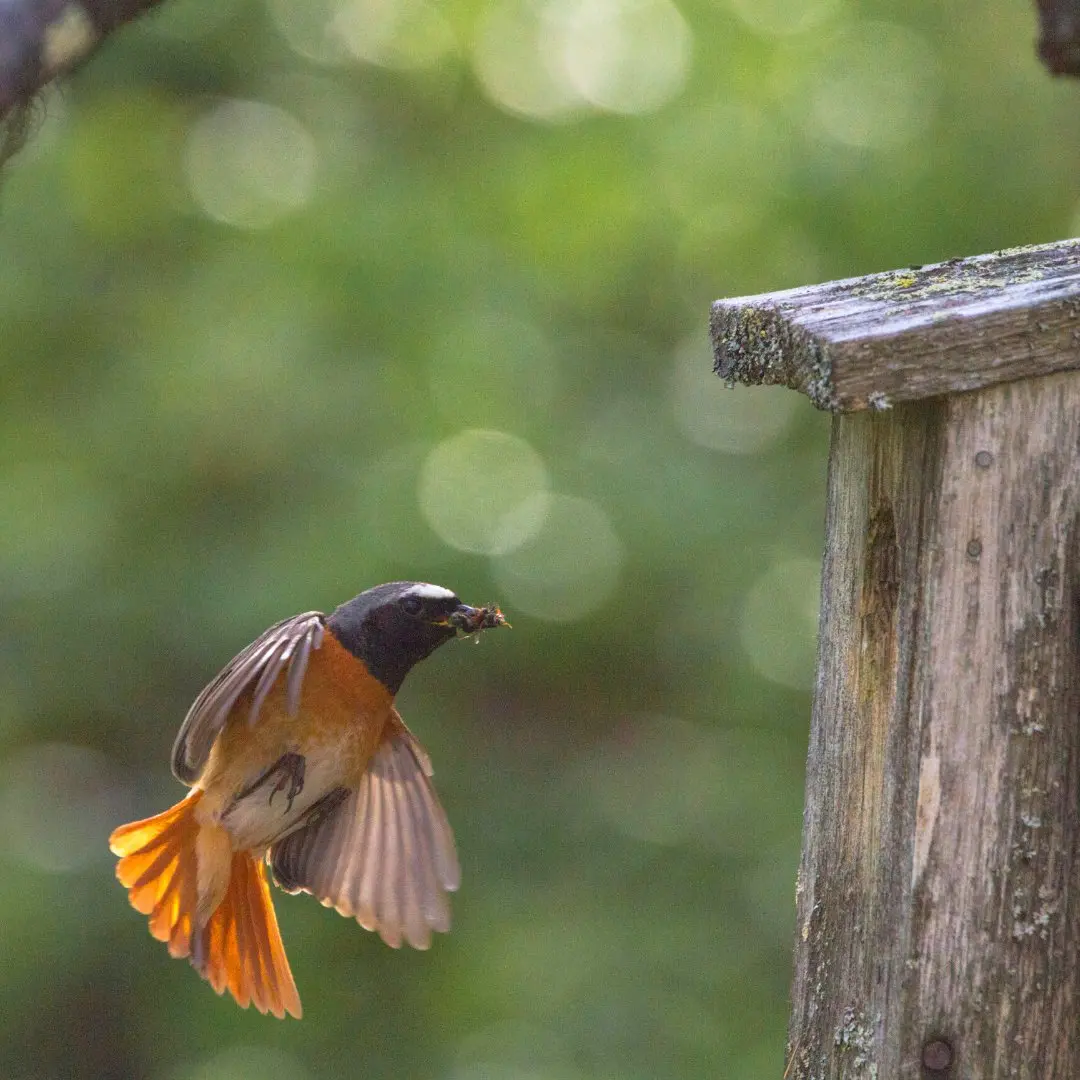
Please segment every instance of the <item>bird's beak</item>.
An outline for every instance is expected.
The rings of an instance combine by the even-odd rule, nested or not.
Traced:
[[[469,635],[488,629],[504,626],[509,627],[509,623],[497,605],[489,605],[477,608],[461,604],[449,615],[444,625],[451,627],[462,635]]]

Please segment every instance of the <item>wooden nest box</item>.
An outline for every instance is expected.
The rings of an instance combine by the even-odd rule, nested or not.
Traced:
[[[795,963],[786,1075],[789,1080],[1080,1080],[1080,241],[1069,241],[714,304],[712,324],[717,373],[729,382],[781,384],[802,391],[832,416],[818,665],[808,761],[802,859],[798,875]]]

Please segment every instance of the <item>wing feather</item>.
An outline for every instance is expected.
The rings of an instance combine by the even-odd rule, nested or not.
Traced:
[[[400,751],[409,754],[423,775],[423,781],[412,786],[412,794],[416,796],[419,809],[428,824],[427,835],[433,840],[433,854],[439,880],[446,891],[456,891],[460,884],[460,870],[452,831],[431,781],[434,772],[430,757],[419,741],[406,726],[395,708],[394,717],[404,734],[399,747]]]
[[[368,814],[357,822],[359,835],[356,853],[353,857],[358,858],[357,874],[358,878],[355,894],[355,909],[357,919],[365,929],[376,930],[378,926],[378,907],[377,888],[381,862],[379,833],[385,827],[379,780],[370,769],[365,778],[368,784],[367,801]]]
[[[378,781],[378,790],[384,818],[383,832],[371,839],[378,845],[375,856],[381,866],[380,885],[377,895],[381,898],[382,907],[379,913],[379,932],[384,941],[393,948],[399,948],[401,944],[401,865],[402,847],[400,830],[397,818],[397,804],[392,790],[394,757],[392,751],[380,761],[373,764],[373,774]]]
[[[406,941],[415,948],[424,949],[430,946],[431,934],[425,917],[423,899],[426,889],[427,866],[426,845],[419,832],[419,823],[416,819],[410,794],[411,786],[407,782],[407,763],[401,761],[400,743],[394,746],[395,798],[399,807],[399,823],[401,830],[402,872],[401,876],[402,896],[402,929]]]
[[[413,822],[416,847],[414,868],[419,889],[419,904],[426,924],[433,929],[444,932],[449,928],[449,908],[437,877],[435,843],[421,795],[416,785],[407,785],[406,794],[410,804],[410,816]]]
[[[249,724],[254,724],[267,697],[283,670],[287,671],[286,705],[291,715],[295,715],[299,708],[301,688],[312,650],[321,646],[326,616],[319,612],[307,612],[276,623],[238,654],[199,694],[185,718],[174,744],[172,762],[173,774],[185,784],[195,783],[204,766],[214,742],[226,724],[234,707],[243,694],[250,691],[253,695],[247,718]]]
[[[305,880],[311,880],[315,885],[317,892],[325,906],[331,906],[325,898],[340,893],[340,887],[335,884],[335,878],[348,864],[348,860],[343,858],[345,846],[350,840],[349,830],[338,826],[332,821],[328,821],[324,827],[322,844],[304,852],[305,856],[303,871]],[[304,840],[301,836],[296,843],[302,845]]]
[[[249,711],[249,726],[253,724],[284,666],[289,650],[290,643],[287,639],[275,643],[274,647],[268,650],[260,665],[260,672],[256,682],[254,674],[252,677],[255,686]]]
[[[347,863],[342,865],[342,884],[344,891],[338,895],[348,896],[349,913],[366,929],[375,929],[377,925],[375,894],[376,870],[372,844],[368,834],[378,827],[379,806],[377,800],[376,785],[369,771],[362,779],[358,795],[358,814],[354,830],[355,850]]]
[[[457,888],[460,875],[452,833],[430,779],[427,755],[403,725],[393,724],[356,789],[327,816],[277,841],[268,856],[277,882],[292,891],[306,891],[371,931],[377,931],[386,943],[396,948],[404,942],[421,949],[429,947],[432,931],[446,932],[451,922],[446,893]]]
[[[295,715],[299,710],[302,682],[305,675],[312,650],[321,648],[324,632],[324,626],[321,620],[316,620],[309,630],[299,637],[295,656],[290,662],[287,684],[286,704],[290,715]]]

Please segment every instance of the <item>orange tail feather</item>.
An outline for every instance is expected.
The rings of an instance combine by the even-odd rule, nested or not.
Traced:
[[[116,872],[136,910],[149,917],[150,934],[167,944],[172,957],[190,957],[192,964],[220,995],[226,988],[242,1008],[252,1004],[261,1012],[301,1017],[301,1006],[280,935],[261,859],[248,852],[233,852],[227,889],[203,927],[198,925],[196,915],[199,903],[199,860],[196,841],[201,829],[194,812],[202,792],[194,791],[189,797],[158,816],[118,827],[109,838],[112,851],[121,857]],[[215,845],[203,845],[204,852],[212,851]]]
[[[261,1012],[269,1012],[282,1019],[287,1012],[298,1019],[302,1014],[301,1005],[282,942],[262,861],[251,853],[238,852],[233,855],[228,889],[223,900],[192,944],[192,963],[219,994],[227,990],[243,1008],[252,1003]]]

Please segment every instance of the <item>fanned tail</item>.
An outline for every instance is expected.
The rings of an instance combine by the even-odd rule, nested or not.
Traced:
[[[110,837],[110,849],[121,858],[116,870],[117,877],[128,890],[130,902],[136,910],[149,917],[149,930],[155,938],[167,943],[170,955],[180,957],[189,955],[197,900],[197,871],[195,843],[199,827],[192,813],[202,792],[197,792],[158,816],[118,827]]]
[[[192,964],[220,995],[226,988],[243,1008],[253,1003],[260,1012],[301,1017],[300,1002],[283,946],[261,860],[246,852],[232,853],[226,833],[214,825],[200,826],[195,811],[202,793],[196,789],[184,800],[158,816],[118,827],[110,837],[110,849],[120,857],[116,872],[134,908],[148,917],[151,935],[166,943],[172,957],[190,957]]]
[[[233,854],[231,873],[226,894],[204,929],[196,933],[192,946],[191,963],[220,995],[226,988],[242,1008],[251,1002],[259,1011],[283,1018],[287,1012],[298,1019],[302,1014],[301,1004],[280,935],[262,860],[245,851]]]

